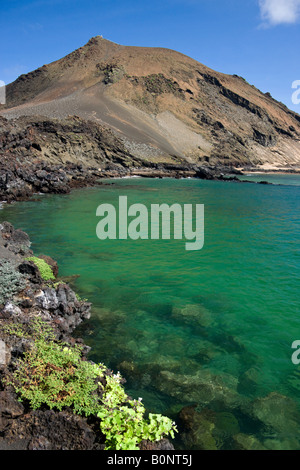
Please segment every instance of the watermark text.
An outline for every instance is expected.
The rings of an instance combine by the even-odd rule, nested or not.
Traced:
[[[151,204],[150,210],[143,204],[136,203],[128,206],[127,196],[120,196],[118,208],[111,204],[106,203],[99,205],[96,211],[96,215],[102,219],[97,223],[96,231],[97,237],[101,240],[109,239],[114,240],[118,239],[123,240],[129,239],[134,240],[145,240],[149,239],[154,240],[169,240],[172,238],[176,240],[186,239],[185,249],[189,251],[202,249],[204,245],[204,204],[175,204],[170,205],[166,204]]]

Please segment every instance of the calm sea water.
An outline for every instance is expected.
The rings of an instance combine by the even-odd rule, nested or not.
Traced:
[[[258,174],[253,173],[251,174],[246,174],[242,176],[237,176],[242,180],[246,180],[254,182],[266,181],[273,184],[280,185],[299,186],[300,174],[279,174],[281,173],[273,174],[264,173]]]
[[[256,439],[266,448],[300,448],[300,420],[296,414],[290,415],[291,406],[300,406],[300,371],[291,361],[293,340],[300,339],[299,279],[300,275],[300,175],[275,175],[277,185],[244,184],[196,180],[124,179],[107,181],[106,185],[96,188],[77,190],[68,195],[36,196],[33,200],[4,207],[0,212],[0,219],[9,221],[29,234],[36,254],[47,254],[58,260],[61,276],[80,275],[74,284],[79,295],[93,303],[91,320],[83,324],[78,333],[92,348],[90,359],[105,363],[116,371],[120,370],[127,380],[126,389],[133,397],[142,397],[149,411],[167,414],[177,420],[179,411],[185,406],[195,405],[198,418],[193,423],[195,435],[185,436],[175,444],[182,448],[211,448],[212,443],[219,449],[235,448],[242,438],[248,447],[255,445]],[[201,251],[186,251],[184,240],[99,240],[96,236],[96,207],[105,202],[118,206],[118,197],[128,196],[128,204],[180,203],[205,204],[205,244]],[[213,425],[205,427],[202,421],[204,410],[213,412]]]

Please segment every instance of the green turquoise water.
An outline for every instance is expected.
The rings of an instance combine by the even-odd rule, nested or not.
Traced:
[[[75,285],[79,294],[93,303],[91,320],[84,323],[78,333],[92,348],[90,359],[105,363],[116,371],[120,370],[127,380],[126,389],[133,396],[142,397],[149,411],[166,413],[177,421],[179,409],[187,405],[197,405],[197,411],[210,409],[215,413],[214,430],[207,431],[218,449],[235,448],[238,433],[258,439],[267,448],[300,448],[300,420],[295,414],[292,425],[287,400],[276,395],[271,405],[261,399],[273,391],[290,398],[299,406],[300,402],[300,376],[298,368],[291,360],[293,340],[300,339],[300,311],[299,292],[300,258],[299,248],[300,230],[300,176],[276,175],[276,185],[243,184],[196,180],[126,179],[112,180],[102,187],[74,191],[68,195],[37,195],[33,200],[4,207],[0,214],[1,219],[9,221],[29,234],[36,254],[48,254],[59,262],[61,276],[79,275]],[[118,206],[118,197],[128,196],[128,204],[141,203],[148,207],[155,203],[205,204],[205,244],[201,251],[185,251],[185,240],[99,240],[96,236],[96,207],[105,202]],[[185,448],[205,448],[206,444],[195,436],[178,441],[175,445]],[[253,412],[251,401],[257,399],[262,412]]]
[[[254,182],[258,182],[265,181],[273,184],[280,185],[299,186],[300,174],[272,174],[264,173],[258,174],[253,173],[251,174],[247,174],[240,176],[237,177],[242,180],[246,180]]]

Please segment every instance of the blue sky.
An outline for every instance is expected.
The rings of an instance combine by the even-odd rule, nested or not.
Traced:
[[[112,41],[125,45],[166,47],[177,50],[220,72],[241,75],[249,82],[264,92],[269,91],[273,97],[283,102],[290,108],[300,113],[300,105],[292,103],[292,82],[300,79],[300,0],[87,0],[38,0],[32,1],[9,0],[1,2],[0,13],[0,80],[9,83],[22,74],[60,58],[86,43],[91,37],[99,34]]]

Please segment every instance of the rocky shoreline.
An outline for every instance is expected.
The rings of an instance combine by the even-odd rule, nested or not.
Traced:
[[[9,120],[0,116],[0,202],[10,202],[26,200],[38,193],[47,194],[68,194],[72,189],[103,184],[103,179],[108,178],[133,177],[158,178],[197,178],[206,180],[229,181],[241,183],[254,181],[242,180],[237,176],[255,173],[298,173],[298,169],[289,168],[272,171],[249,165],[237,168],[232,165],[211,165],[207,162],[195,163],[189,163],[183,158],[158,156],[153,159],[147,157],[141,159],[128,149],[123,140],[106,127],[92,121],[88,121],[76,116],[70,116],[64,119],[52,119],[41,116],[23,117]],[[154,148],[145,146],[145,154]]]
[[[43,163],[39,163],[35,165],[24,165],[19,167],[3,166],[0,170],[0,200],[10,203],[16,201],[23,201],[28,199],[37,193],[48,194],[52,193],[57,194],[67,194],[73,189],[104,184],[102,181],[105,178],[110,178],[131,177],[136,176],[150,178],[185,178],[192,177],[211,180],[223,180],[240,181],[235,177],[231,177],[225,178],[222,172],[206,168],[189,166],[165,165],[160,164],[154,165],[148,168],[143,167],[132,169],[127,169],[121,166],[117,166],[109,165],[102,170],[82,166],[68,162],[64,165],[58,165],[50,166]]]
[[[0,116],[0,201],[11,202],[25,200],[37,193],[49,194],[47,193],[64,194],[69,193],[72,189],[100,184],[104,178],[110,178],[130,176],[138,176],[152,178],[185,178],[190,177],[211,180],[241,181],[235,176],[228,175],[243,173],[233,167],[213,166],[189,163],[177,157],[170,161],[154,161],[138,158],[129,152],[120,139],[104,126],[73,116],[64,120],[50,119],[39,117],[24,117],[10,121]]]
[[[32,320],[38,318],[47,323],[54,331],[57,339],[71,345],[81,345],[85,360],[90,348],[83,344],[81,339],[72,337],[72,332],[81,322],[90,317],[91,304],[79,298],[66,282],[58,277],[58,267],[56,262],[48,256],[40,256],[50,267],[56,282],[51,284],[45,282],[36,264],[27,258],[33,256],[28,235],[20,230],[16,230],[9,222],[3,222],[0,226],[0,267],[1,273],[0,296],[0,442],[0,450],[103,450],[105,439],[99,428],[99,418],[87,418],[74,413],[70,408],[58,411],[44,407],[35,410],[30,407],[26,401],[20,402],[12,386],[6,382],[17,367],[18,360],[31,348],[32,341],[25,336],[16,334],[15,328],[27,328]],[[139,449],[173,449],[173,445],[165,438],[158,442],[142,441]],[[108,370],[108,374],[113,372]]]

